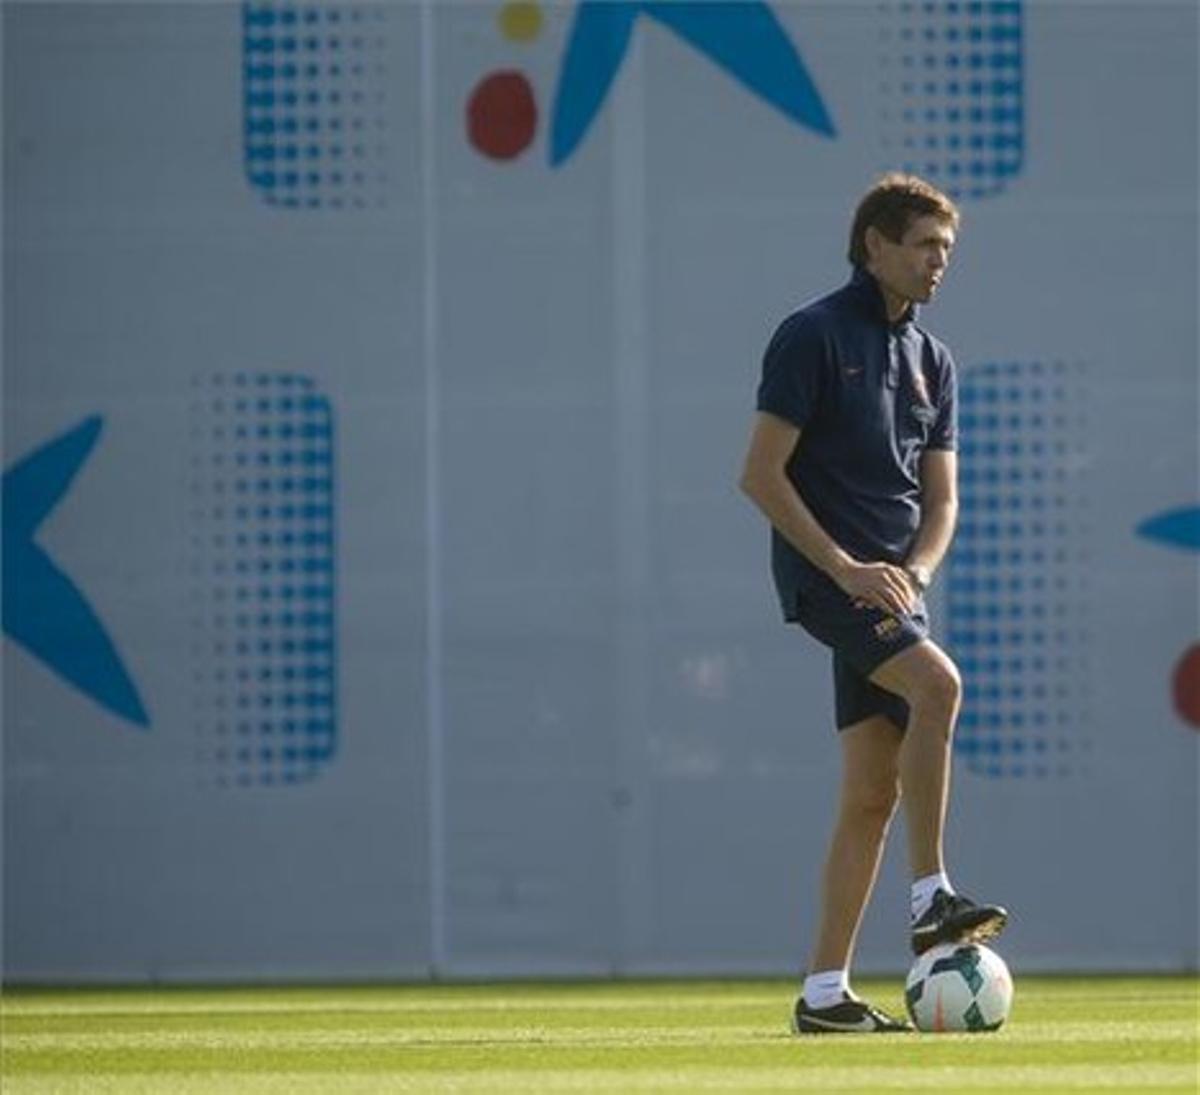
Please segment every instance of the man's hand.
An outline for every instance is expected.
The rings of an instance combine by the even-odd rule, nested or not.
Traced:
[[[903,568],[885,563],[862,563],[853,561],[840,570],[835,579],[843,590],[858,605],[877,608],[892,614],[907,614],[915,607],[918,594],[914,584]]]

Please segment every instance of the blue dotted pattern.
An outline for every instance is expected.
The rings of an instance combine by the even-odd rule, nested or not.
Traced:
[[[1077,366],[1062,362],[1007,363],[981,365],[967,372],[960,391],[960,520],[948,565],[948,646],[963,672],[965,695],[954,749],[972,772],[985,777],[1062,777],[1078,769],[1087,750],[1087,648],[1082,616],[1088,602],[1084,588],[1088,518],[1081,478],[1088,466],[1086,407]]]
[[[881,59],[884,142],[888,166],[923,175],[957,199],[998,195],[1023,168],[1025,146],[1023,5],[1020,0],[901,0],[884,4],[883,50]]]
[[[288,209],[359,208],[383,206],[387,182],[384,41],[385,6],[374,4],[313,6],[252,0],[243,4],[243,79],[245,172],[251,184],[270,204]]]
[[[192,527],[196,733],[201,761],[227,786],[286,785],[312,778],[334,758],[337,741],[334,430],[330,403],[307,378],[291,374],[238,373],[197,379],[193,409]]]

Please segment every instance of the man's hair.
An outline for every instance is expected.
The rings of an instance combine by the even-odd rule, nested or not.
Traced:
[[[867,227],[874,227],[890,240],[898,243],[915,218],[932,215],[957,227],[961,215],[953,201],[935,187],[918,176],[894,172],[882,176],[859,202],[850,233],[848,260],[857,268],[865,267],[869,260],[865,240]]]

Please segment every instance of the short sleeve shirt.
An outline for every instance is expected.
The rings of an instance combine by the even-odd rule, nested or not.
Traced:
[[[800,427],[803,432],[786,470],[790,480],[813,515],[835,542],[859,561],[904,563],[920,522],[920,459],[923,451],[956,449],[956,371],[948,348],[917,324],[915,305],[900,321],[889,323],[881,290],[871,275],[859,269],[846,286],[792,314],[779,326],[765,351],[756,407]],[[807,585],[828,579],[777,531],[772,532],[772,570],[786,618],[791,619]]]

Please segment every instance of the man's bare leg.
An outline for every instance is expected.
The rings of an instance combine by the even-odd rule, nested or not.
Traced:
[[[904,802],[910,864],[914,879],[944,871],[944,831],[949,794],[952,735],[962,696],[961,678],[952,660],[935,644],[927,639],[908,648],[879,666],[871,676],[872,682],[906,699],[911,714],[899,755],[899,776]]]
[[[823,876],[820,921],[808,978],[794,1008],[794,1029],[798,1034],[845,1033],[888,1033],[912,1030],[910,1025],[847,993],[848,970],[862,916],[876,879],[888,828],[898,800],[898,755],[901,739],[900,729],[884,716],[875,716],[842,730],[843,774],[839,808]]]
[[[823,874],[820,920],[809,971],[848,970],[862,916],[876,879],[888,828],[898,801],[898,760],[902,739],[901,731],[887,717],[877,716],[843,729],[839,734],[843,756],[843,770],[838,813]]]
[[[898,759],[899,778],[905,806],[910,864],[914,881],[911,944],[918,955],[938,943],[990,939],[1004,929],[1008,914],[1000,905],[981,905],[955,892],[946,877],[943,851],[950,778],[952,736],[962,694],[961,678],[951,659],[935,644],[925,639],[898,654],[878,667],[870,679],[876,684],[905,698],[910,709],[908,724]]]

